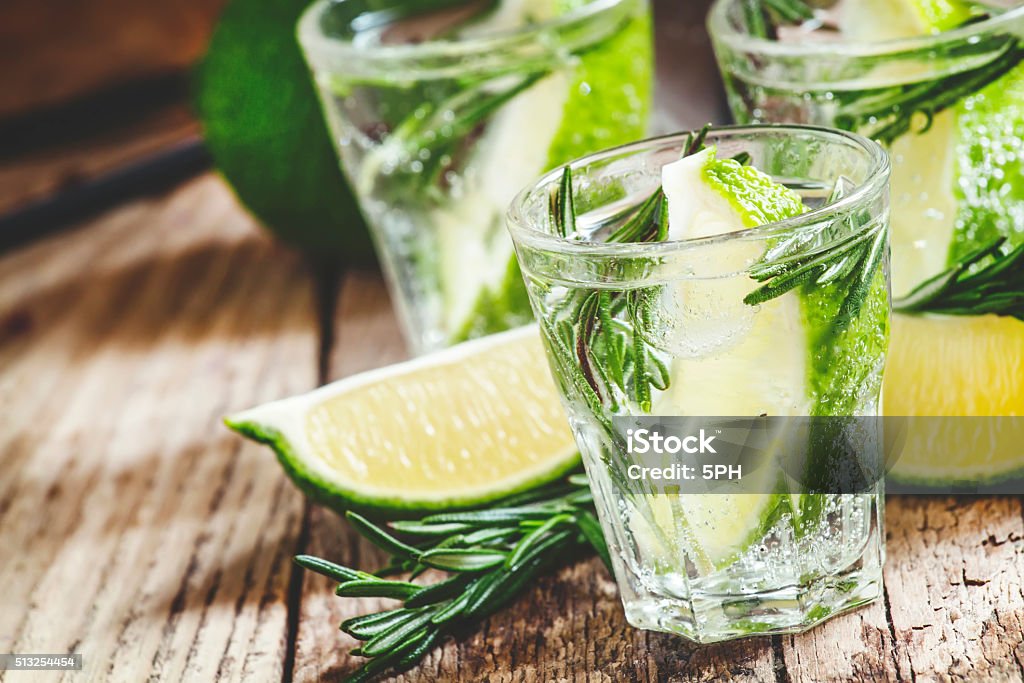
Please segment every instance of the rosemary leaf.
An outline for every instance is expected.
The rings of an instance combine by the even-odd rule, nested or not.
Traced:
[[[367,640],[391,628],[396,624],[417,613],[416,610],[402,608],[353,618],[343,621],[339,628],[344,632],[360,640]]]
[[[339,584],[335,592],[339,597],[374,597],[400,599],[405,600],[417,592],[423,587],[416,584],[406,582],[375,579],[373,580],[359,580],[349,581]]]
[[[379,547],[397,557],[408,559],[417,559],[420,554],[419,550],[400,541],[355,512],[349,511],[345,515],[359,533]]]
[[[523,559],[532,548],[539,544],[543,537],[556,527],[564,524],[571,523],[574,519],[572,515],[563,513],[549,518],[524,536],[515,547],[513,551],[504,562],[505,569],[513,569],[521,563]]]
[[[465,592],[435,614],[431,619],[432,623],[439,625],[447,622],[459,616],[464,612],[465,608],[468,603],[470,594],[469,592]],[[476,578],[475,583],[484,579]]]
[[[458,572],[474,572],[484,570],[502,563],[506,560],[507,553],[494,550],[453,548],[447,549],[430,550],[421,555],[421,561],[429,566],[440,569]]]
[[[408,651],[398,662],[395,667],[397,672],[401,672],[406,670],[417,664],[434,645],[440,634],[436,629],[429,632],[428,635],[420,640],[418,645]]]
[[[814,12],[806,3],[801,0],[764,0],[765,6],[778,15],[781,20],[790,23],[799,23],[814,18]]]
[[[438,610],[433,606],[424,608],[412,618],[407,619],[392,628],[377,635],[363,645],[361,649],[364,656],[371,657],[384,654],[397,648],[402,649],[408,645],[410,638],[417,635],[421,638],[426,636],[431,619]]]
[[[491,528],[483,528],[469,534],[464,537],[465,544],[469,546],[486,545],[494,543],[499,543],[518,533],[518,528],[510,526],[503,526]]]
[[[577,515],[576,520],[577,525],[584,537],[601,559],[610,573],[612,570],[610,556],[606,541],[605,540],[599,522],[594,514],[588,511],[585,511]]]
[[[451,523],[447,524],[424,524],[417,521],[398,521],[390,523],[391,528],[404,534],[424,537],[445,536],[470,530],[473,528],[467,525]]]
[[[567,165],[564,169],[560,185],[560,219],[561,235],[565,237],[571,234],[575,234],[577,230],[576,225],[575,203],[573,193],[571,167]]]
[[[468,573],[462,573],[440,582],[422,588],[408,598],[405,602],[406,607],[413,608],[448,600],[459,594],[473,579],[473,575]]]
[[[546,519],[552,512],[550,507],[535,505],[505,508],[495,508],[470,511],[434,514],[424,518],[424,522],[457,522],[476,527],[491,527],[496,524],[509,523],[518,523],[525,520],[538,519]]]
[[[365,579],[373,579],[374,577],[367,573],[355,570],[315,557],[307,555],[299,555],[292,558],[295,563],[304,568],[315,572],[337,581],[342,582]]]

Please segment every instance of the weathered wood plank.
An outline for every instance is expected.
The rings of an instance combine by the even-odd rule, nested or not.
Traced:
[[[821,683],[827,681],[894,681],[897,677],[893,639],[889,631],[885,601],[877,601],[851,613],[839,616],[803,634],[779,637],[787,678],[795,683]]]
[[[893,496],[888,503],[888,560],[885,570],[892,627],[896,636],[899,677],[905,680],[936,678],[959,681],[1024,681],[1024,521],[1021,497],[957,497]]]
[[[4,74],[4,88],[0,90],[0,118],[18,115],[133,79],[184,69],[202,55],[216,19],[226,0],[191,0],[170,4],[124,0],[94,0],[90,2],[75,0],[5,0],[0,6],[0,73]]]
[[[281,675],[286,655],[287,616],[286,593],[304,502],[266,451],[229,433],[219,422],[224,413],[315,385],[318,334],[310,283],[299,260],[271,243],[237,207],[223,183],[206,175],[159,199],[132,203],[76,230],[0,258],[0,458],[0,585],[4,586],[0,619],[0,652],[80,652],[84,655],[85,674],[69,674],[66,680],[271,680]]]
[[[182,102],[146,112],[140,112],[124,125],[103,129],[95,134],[70,143],[62,140],[59,144],[43,144],[18,153],[0,155],[0,216],[29,204],[46,198],[81,182],[93,179],[151,155],[198,138],[199,126],[186,103]]]
[[[1024,524],[1019,497],[978,497],[890,496],[887,502],[887,562],[885,568],[886,600],[833,620],[808,633],[782,639],[787,675],[791,681],[904,680],[1024,681]]]

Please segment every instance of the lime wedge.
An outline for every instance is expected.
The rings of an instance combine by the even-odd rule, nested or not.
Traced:
[[[935,116],[926,132],[905,134],[893,143],[892,205],[893,295],[899,297],[959,260],[962,256],[1002,235],[1013,247],[1024,242],[1021,219],[1024,214],[1024,67],[1018,66],[1005,76]],[[1024,323],[1013,318],[992,316],[936,317],[894,315],[892,340],[885,378],[885,413],[889,415],[981,416],[1024,416]],[[980,445],[992,443],[986,435],[968,432],[980,422],[951,420],[928,425],[941,431],[908,435],[908,442],[890,475],[897,480],[935,486],[996,481],[1024,473],[1024,456]],[[997,443],[1009,443],[1008,432],[1003,432]],[[1010,417],[1002,429],[1014,427]]]
[[[440,265],[448,329],[452,331],[451,343],[499,331],[530,320],[531,314],[511,245],[504,232],[504,214],[515,193],[545,171],[590,153],[642,138],[646,132],[652,80],[652,41],[649,11],[638,11],[622,29],[577,56],[570,71],[559,71],[535,84],[496,114],[487,127],[465,175],[476,182],[476,187],[467,188],[465,206],[456,205],[440,210],[437,221],[441,231]],[[506,0],[497,10],[493,19],[507,24],[515,10],[533,18],[539,13],[538,2]],[[564,14],[588,3],[583,0],[561,0],[555,4],[541,3],[548,13]],[[482,239],[480,235],[494,235],[494,239]]]
[[[1024,343],[1024,322],[1013,318],[990,315],[969,317],[927,317],[896,314],[893,319],[893,334],[885,380],[886,413],[898,416],[1008,416],[999,426],[1000,436],[995,442],[986,434],[973,433],[976,427],[994,424],[967,420],[929,421],[927,433],[912,422],[905,445],[890,474],[896,480],[928,485],[993,482],[1024,474],[1024,455],[1019,447],[1024,441],[1024,430],[1020,426],[1024,410]],[[991,443],[1018,445],[1014,448],[992,448]],[[1015,440],[1008,429],[1020,434]]]
[[[228,417],[225,421],[233,430],[272,447],[290,478],[312,498],[339,511],[357,509],[381,515],[478,506],[553,480],[578,464],[578,455],[546,363],[537,328],[532,326],[461,345],[411,361],[353,376],[302,395],[270,403]]]
[[[798,297],[779,297],[754,308],[742,302],[752,282],[742,275],[746,265],[760,257],[764,246],[736,239],[716,254],[724,270],[734,268],[738,276],[699,280],[684,280],[663,290],[660,305],[675,322],[676,337],[664,345],[672,355],[670,388],[654,397],[653,414],[669,416],[711,416],[808,415],[807,341]],[[668,203],[670,239],[679,240],[732,232],[794,216],[806,211],[799,196],[760,171],[728,159],[717,159],[714,147],[664,166],[661,181]],[[652,496],[652,519],[665,533],[648,535],[652,538],[684,538],[690,558],[696,558],[701,570],[708,573],[728,565],[768,532],[790,505],[777,473],[765,472],[770,481],[745,482],[744,491],[758,490],[762,493],[719,493]],[[714,313],[693,308],[693,301],[713,301]]]
[[[961,0],[844,0],[839,6],[838,25],[845,39],[852,41],[885,41],[947,31],[967,21],[971,16],[969,5]]]
[[[753,282],[742,274],[748,264],[760,257],[763,247],[754,241],[733,240],[716,254],[723,270],[735,269],[736,277],[685,280],[662,293],[662,306],[673,308],[677,321],[669,389],[658,397],[657,415],[711,415],[716,416],[807,415],[807,348],[799,302],[795,297],[779,297],[754,308],[742,302]],[[732,232],[797,215],[805,211],[800,196],[753,167],[715,158],[715,150],[711,148],[663,167],[663,188],[668,202],[670,239],[679,240]],[[720,315],[710,316],[703,309],[687,316],[695,301],[711,301]]]

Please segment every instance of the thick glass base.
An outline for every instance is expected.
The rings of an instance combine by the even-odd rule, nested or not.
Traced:
[[[623,601],[628,622],[638,628],[677,634],[696,642],[704,644],[751,636],[803,632],[834,616],[872,602],[882,595],[882,582],[878,565],[866,566],[859,561],[849,571],[820,577],[813,581],[763,592],[719,594],[694,591],[689,599],[623,593]]]

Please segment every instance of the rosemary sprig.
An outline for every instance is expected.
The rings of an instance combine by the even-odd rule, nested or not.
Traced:
[[[744,304],[758,305],[782,295],[798,287],[822,287],[837,284],[846,292],[835,321],[836,333],[840,332],[855,318],[868,294],[872,279],[886,250],[886,230],[879,228],[865,228],[869,217],[865,215],[849,218],[851,236],[817,250],[775,259],[768,254],[761,262],[752,267],[749,274],[756,281],[766,283],[744,296]]]
[[[827,226],[818,235],[801,232],[773,246],[749,272],[751,278],[763,284],[746,295],[743,302],[749,305],[758,305],[782,295],[798,287],[813,289],[834,286],[841,302],[830,328],[830,336],[835,337],[842,333],[857,316],[869,294],[877,269],[887,250],[887,230],[882,226],[870,226],[871,216],[867,211],[853,213],[837,226]],[[843,185],[838,183],[825,205],[832,204],[843,197]],[[819,248],[808,248],[808,241],[819,238],[823,243]],[[845,236],[830,240],[837,227]]]
[[[914,84],[886,89],[880,92],[873,91],[866,96],[862,93],[837,93],[837,99],[842,103],[834,120],[837,127],[858,132],[888,145],[901,136],[911,131],[915,114],[924,114],[925,120],[918,133],[924,133],[929,129],[935,116],[1003,77],[1024,60],[1024,44],[1012,39],[998,52],[997,56],[982,66],[963,73]]]
[[[444,634],[487,617],[519,594],[533,579],[556,564],[592,549],[609,565],[608,550],[594,514],[592,498],[585,475],[568,476],[567,480],[506,499],[496,508],[435,514],[416,520],[396,521],[384,528],[352,512],[346,515],[358,533],[389,553],[393,560],[375,575],[302,554],[294,558],[298,565],[339,582],[336,592],[341,597],[380,597],[402,600],[402,607],[345,620],[340,629],[364,643],[352,652],[369,660],[348,679],[351,683],[368,680],[387,671],[400,672],[417,664]],[[383,578],[398,571],[416,576],[430,566],[450,573],[449,577],[429,585]]]
[[[894,301],[894,309],[908,313],[936,313],[950,315],[973,315],[994,314],[1014,317],[1024,321],[1024,243],[1006,252],[1004,248],[1008,240],[1002,237],[964,256],[949,269],[924,282],[907,295]]]
[[[440,187],[442,174],[455,163],[462,143],[498,109],[548,75],[549,71],[539,70],[520,75],[505,75],[467,84],[441,102],[425,101],[395,127],[380,146],[372,152],[374,158],[366,166],[375,173],[382,165],[391,168],[390,173],[401,173],[404,182],[400,185],[403,193],[409,191],[417,195],[431,188]]]
[[[564,370],[571,376],[580,375],[583,381],[577,386],[596,409],[605,402],[613,411],[619,407],[616,393],[626,397],[642,410],[649,411],[651,407],[652,386],[662,390],[667,388],[668,374],[664,364],[644,341],[639,331],[618,322],[617,318],[629,301],[627,292],[580,289],[573,293],[570,306],[575,315],[563,333],[554,337],[563,340],[563,350],[572,352],[572,359],[566,358]],[[660,184],[619,227],[605,241],[609,243],[631,243],[665,241],[668,237],[668,204]],[[557,188],[553,191],[550,211],[553,230],[563,236],[577,234],[571,170],[567,165]],[[706,137],[710,128],[710,123],[697,132],[689,135],[681,153],[682,158],[704,150]],[[738,161],[749,161],[749,155],[740,154]]]

